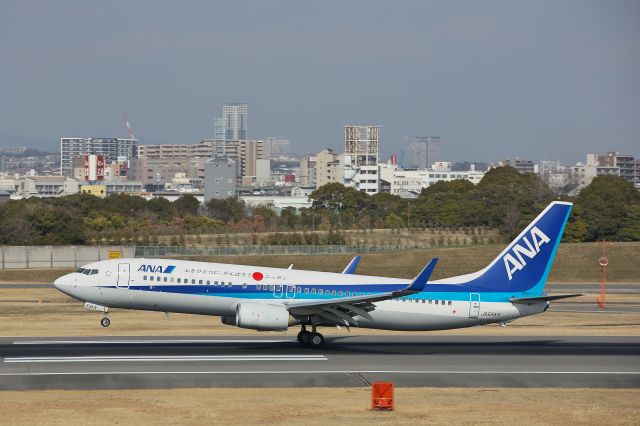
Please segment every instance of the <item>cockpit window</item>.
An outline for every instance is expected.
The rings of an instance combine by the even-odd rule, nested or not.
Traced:
[[[82,273],[86,275],[89,275],[91,271],[90,269],[84,269]]]
[[[75,271],[77,273],[82,273],[84,272],[84,268],[80,268]]]
[[[91,269],[90,274],[91,275],[99,274],[97,273],[100,272],[96,269]]]

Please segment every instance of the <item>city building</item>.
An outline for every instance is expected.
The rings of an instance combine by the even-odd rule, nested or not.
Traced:
[[[225,134],[225,140],[246,140],[248,136],[248,105],[245,103],[225,103],[223,106],[223,115]]]
[[[226,136],[225,123],[225,121],[223,117],[217,117],[213,119],[214,121],[214,140],[225,140]]]
[[[315,155],[313,156],[308,155],[303,157],[301,161],[298,174],[299,178],[298,180],[301,185],[307,187],[316,187],[316,166],[317,158]]]
[[[138,141],[134,139],[108,138],[61,138],[60,141],[60,168],[62,176],[72,177],[73,171],[73,162],[76,157],[93,154],[95,155],[100,154],[104,155],[107,164],[120,160],[136,158],[138,153]]]
[[[77,194],[79,191],[79,181],[65,176],[23,176],[14,179],[13,190],[13,196],[17,198],[42,197],[56,197]]]
[[[176,158],[204,158],[208,159],[214,155],[215,140],[204,140],[197,144],[157,144],[139,145],[137,151],[138,153],[137,158],[161,159]]]
[[[451,171],[450,168],[442,167],[438,169],[404,170],[393,170],[392,173],[390,189],[391,194],[406,198],[414,198],[421,194],[422,189],[441,181],[451,181],[460,179],[467,180],[476,185],[482,180],[485,172],[472,170],[462,172],[460,171]]]
[[[611,151],[604,155],[598,155],[598,165],[601,166],[615,167],[619,168],[619,175],[628,182],[637,183],[639,178],[638,171],[638,162],[634,156],[628,155],[621,155],[620,153]]]
[[[290,207],[300,210],[302,208],[311,208],[312,203],[307,196],[269,196],[250,195],[246,196],[239,196],[240,200],[244,202],[247,207],[252,208],[261,207],[259,206],[267,207],[275,211],[276,214],[280,214],[283,209]]]
[[[320,187],[330,183],[337,182],[343,184],[344,182],[344,154],[335,154],[330,148],[325,148],[316,155],[315,168],[315,173],[316,187]]]
[[[344,156],[344,182],[345,186],[353,187],[370,195],[379,192],[378,166],[379,158],[379,130],[380,126],[374,125],[361,126],[347,125],[344,132],[345,151]]]
[[[265,142],[265,158],[277,158],[281,156],[286,156],[291,154],[291,145],[289,140],[279,138],[275,137],[268,137]]]
[[[184,178],[188,180],[190,185],[194,188],[202,188],[205,180],[205,165],[208,159],[203,157],[187,158],[148,158],[145,157],[136,159],[130,161],[127,174],[130,180],[140,182],[146,188],[153,188],[156,190],[162,190],[169,184],[173,183],[174,178],[179,174]]]
[[[509,159],[503,160],[505,161],[500,162],[500,165],[505,166],[513,167],[520,173],[538,173],[538,168],[534,161],[530,160],[525,160],[517,158],[513,160]]]
[[[442,161],[442,153],[441,138],[438,136],[416,136],[409,147],[413,155],[413,161],[412,168],[425,169],[430,168],[433,163]]]
[[[228,158],[214,158],[205,163],[204,168],[205,172],[204,187],[204,201],[205,203],[212,199],[221,199],[231,197],[235,197],[236,193],[236,162]]]

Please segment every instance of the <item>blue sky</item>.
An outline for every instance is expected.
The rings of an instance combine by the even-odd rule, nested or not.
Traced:
[[[640,156],[640,2],[634,1],[255,1],[203,2],[117,1],[4,1],[0,3],[0,134],[50,140],[53,148],[60,136],[127,136],[121,116],[126,112],[141,142],[194,143],[213,134],[212,117],[220,115],[223,102],[249,103],[249,134],[251,138],[287,137],[297,152],[316,152],[327,146],[341,150],[343,124],[380,124],[383,154],[399,153],[406,136],[441,135],[445,159],[487,161],[511,157],[584,161],[585,152],[615,150]]]

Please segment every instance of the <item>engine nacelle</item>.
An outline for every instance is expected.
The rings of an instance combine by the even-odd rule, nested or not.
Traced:
[[[288,311],[285,307],[260,303],[239,303],[236,308],[236,313],[235,324],[237,327],[257,330],[272,331],[283,331],[287,330],[288,326],[296,323],[295,319],[291,317]]]

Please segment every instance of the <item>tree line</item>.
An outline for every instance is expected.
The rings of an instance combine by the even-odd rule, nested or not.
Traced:
[[[278,212],[266,207],[248,208],[236,198],[210,200],[202,207],[193,195],[185,195],[172,202],[162,198],[146,199],[132,195],[115,194],[103,199],[84,194],[55,198],[33,198],[8,201],[0,205],[0,244],[13,245],[95,244],[102,243],[148,243],[158,236],[167,235],[244,232],[254,233],[270,231],[276,233],[303,232],[302,236],[294,236],[305,243],[322,244],[340,244],[344,239],[340,234],[340,230],[351,229],[365,230],[377,228],[449,228],[488,227],[498,229],[506,240],[516,235],[551,201],[557,198],[544,182],[535,174],[521,174],[511,167],[500,167],[488,171],[478,186],[464,180],[439,182],[427,188],[415,199],[406,199],[387,193],[371,195],[332,182],[311,193],[312,206],[296,212],[292,207]],[[602,176],[596,178],[574,199],[563,198],[574,202],[574,208],[565,232],[564,240],[574,242],[599,240],[640,241],[640,193],[629,183],[618,177]],[[268,240],[275,244],[290,243],[291,235],[270,235]]]

